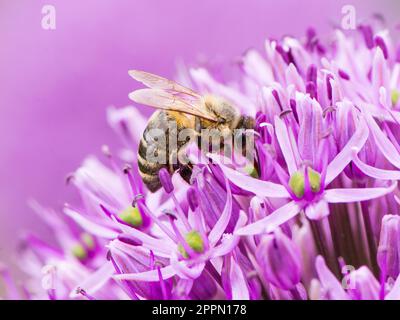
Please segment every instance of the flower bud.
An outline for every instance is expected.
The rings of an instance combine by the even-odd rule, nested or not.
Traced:
[[[379,244],[377,253],[377,257],[378,263],[382,273],[395,279],[396,279],[400,271],[400,216],[390,215],[385,215],[382,220],[381,230]]]
[[[293,241],[288,238],[279,228],[275,232],[264,237],[257,249],[257,260],[261,268],[263,269],[265,278],[274,285],[285,290],[289,290],[295,287],[300,282],[301,274],[301,262],[300,253],[298,248]]]
[[[159,179],[163,188],[164,188],[167,193],[171,193],[174,189],[174,187],[172,183],[171,175],[170,174],[166,168],[162,168],[159,172]]]
[[[198,198],[199,196],[194,188],[189,188],[187,192],[187,198],[189,206],[192,211],[195,211],[199,204]]]

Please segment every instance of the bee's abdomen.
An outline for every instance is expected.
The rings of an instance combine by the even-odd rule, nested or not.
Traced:
[[[151,162],[146,159],[146,152],[142,153],[139,151],[137,159],[138,163],[139,172],[142,178],[143,182],[152,193],[160,189],[161,185],[158,175],[158,172],[164,167],[168,167],[167,164]],[[143,137],[140,143],[139,150],[146,151],[146,147],[143,147],[147,144]]]
[[[161,188],[161,183],[158,176],[158,172],[154,174],[150,174],[143,172],[139,167],[139,172],[141,176],[143,182],[151,192],[155,192]]]
[[[156,112],[151,118],[144,132],[141,140],[139,146],[137,159],[138,163],[139,172],[142,178],[143,182],[151,192],[155,192],[161,188],[161,184],[157,173],[163,168],[167,168],[171,174],[171,168],[169,167],[168,150],[168,134],[169,136],[168,121],[170,120],[165,112]],[[160,142],[155,143],[151,134],[153,129],[156,129],[156,133],[163,134],[165,140]]]

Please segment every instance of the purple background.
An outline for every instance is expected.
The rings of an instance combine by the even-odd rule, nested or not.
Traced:
[[[287,34],[302,36],[308,26],[316,26],[321,35],[327,34],[331,26],[340,24],[342,6],[349,3],[356,7],[359,22],[377,11],[384,14],[388,22],[394,24],[399,7],[396,0],[388,1],[354,0],[350,1],[292,0],[269,1],[255,0],[232,1],[145,0],[139,1],[81,0],[0,0],[0,260],[9,261],[21,230],[32,229],[45,235],[47,230],[27,206],[27,199],[32,196],[44,204],[58,208],[67,200],[73,198],[73,192],[64,183],[65,175],[76,168],[88,153],[99,153],[101,144],[115,145],[115,137],[106,124],[105,109],[109,105],[122,106],[129,104],[127,95],[135,85],[126,72],[132,68],[142,69],[172,77],[178,57],[189,63],[196,61],[200,54],[213,58],[226,59],[227,63],[251,46],[261,48],[266,37],[277,37]],[[41,29],[41,9],[44,4],[54,4],[57,15],[57,29],[52,32]]]

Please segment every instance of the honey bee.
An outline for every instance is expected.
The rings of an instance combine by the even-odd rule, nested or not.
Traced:
[[[148,87],[131,92],[128,97],[137,103],[153,107],[158,109],[150,118],[139,145],[137,158],[139,171],[144,183],[151,192],[157,191],[162,186],[158,174],[161,168],[166,168],[171,175],[177,171],[186,182],[190,182],[192,171],[192,164],[181,160],[187,146],[194,136],[199,145],[205,142],[208,148],[207,152],[213,152],[215,144],[221,144],[223,139],[232,135],[235,129],[245,130],[254,128],[254,118],[242,115],[237,108],[222,98],[212,95],[201,95],[175,82],[147,72],[131,70],[128,75]],[[222,138],[209,142],[209,137],[203,138],[204,129],[219,133]],[[173,143],[173,138],[181,135],[184,130],[188,130],[193,134],[191,138],[179,139]],[[155,156],[157,160],[149,159],[149,154]]]

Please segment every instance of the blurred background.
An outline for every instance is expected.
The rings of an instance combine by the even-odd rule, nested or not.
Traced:
[[[76,168],[88,153],[99,154],[101,144],[118,145],[113,134],[106,124],[105,111],[110,104],[120,107],[129,104],[128,94],[135,85],[126,72],[133,68],[145,70],[173,78],[178,58],[190,65],[203,57],[223,60],[229,63],[251,46],[262,49],[264,38],[286,35],[303,36],[308,26],[316,27],[320,36],[328,34],[333,26],[341,23],[343,5],[350,4],[356,8],[357,20],[360,22],[376,13],[383,14],[389,26],[397,23],[400,2],[396,0],[323,0],[224,0],[189,1],[185,0],[84,0],[0,0],[0,261],[11,263],[18,236],[23,230],[30,229],[47,236],[48,231],[27,206],[27,199],[34,198],[43,204],[58,209],[65,202],[74,198],[73,190],[65,185],[65,176]],[[44,30],[41,25],[42,7],[48,3],[56,8],[56,30]]]

